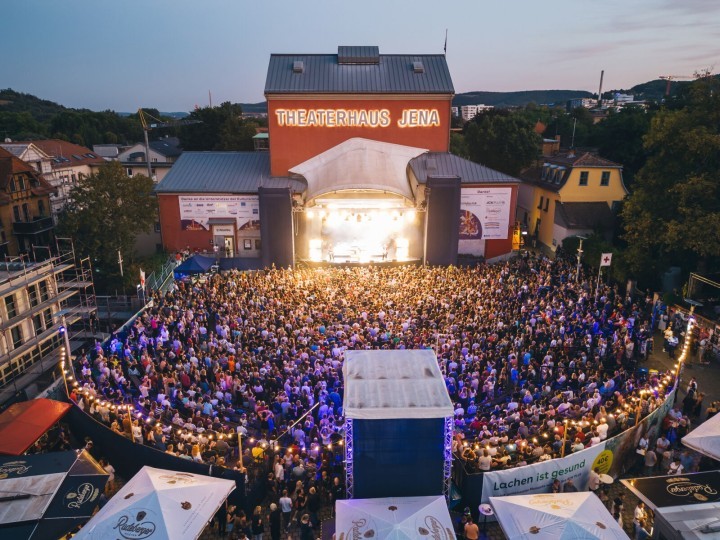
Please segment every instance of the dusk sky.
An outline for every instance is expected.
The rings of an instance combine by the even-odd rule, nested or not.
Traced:
[[[125,0],[116,2],[81,0],[14,0],[4,3],[0,23],[0,88],[12,88],[69,106],[100,110],[133,111],[140,107],[156,107],[164,111],[187,111],[208,104],[208,89],[214,102],[261,102],[270,53],[334,53],[339,45],[379,45],[381,53],[442,53],[446,27],[448,31],[447,59],[457,93],[475,90],[506,91],[536,89],[579,89],[597,91],[601,69],[605,70],[604,89],[619,89],[657,78],[661,74],[688,75],[705,68],[720,68],[720,3],[716,0],[608,0],[600,1],[570,0],[485,2],[476,0],[367,0],[352,2],[321,0]]]

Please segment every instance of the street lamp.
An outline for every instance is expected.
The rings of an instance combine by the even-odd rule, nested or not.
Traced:
[[[581,262],[583,251],[582,247],[583,245],[583,241],[587,239],[587,237],[581,236],[576,236],[579,240],[579,246],[577,250],[577,260],[576,279],[576,283],[578,283],[581,269]]]

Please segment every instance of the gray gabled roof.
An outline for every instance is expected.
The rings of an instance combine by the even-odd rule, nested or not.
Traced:
[[[359,93],[392,94],[414,93],[419,94],[455,94],[448,66],[444,55],[377,55],[377,62],[372,59],[378,48],[373,47],[339,47],[340,54],[273,54],[270,59],[264,94],[327,93]]]
[[[176,157],[181,155],[183,151],[181,147],[179,138],[175,137],[167,137],[159,140],[151,141],[149,143],[150,148],[156,152],[166,157]]]
[[[424,184],[428,177],[451,177],[456,176],[460,178],[462,184],[505,183],[520,183],[518,179],[482,165],[446,152],[428,152],[413,159],[408,163],[419,183]]]
[[[294,192],[303,192],[307,186],[301,180],[282,177],[270,177],[269,153],[265,152],[184,152],[163,179],[155,188],[155,193],[256,193],[259,187],[288,187]]]

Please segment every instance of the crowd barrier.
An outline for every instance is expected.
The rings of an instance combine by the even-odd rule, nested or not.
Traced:
[[[252,505],[252,501],[247,500],[245,489],[245,475],[231,469],[215,467],[211,470],[209,465],[177,457],[148,446],[135,443],[128,438],[115,432],[90,416],[74,404],[64,419],[69,425],[74,435],[81,437],[89,437],[93,442],[94,447],[98,450],[95,454],[106,457],[120,476],[128,479],[135,475],[142,467],[146,465],[151,467],[223,478],[235,481],[236,488],[231,494],[228,500],[240,508],[246,508]]]
[[[674,405],[677,389],[673,389],[667,396],[662,405],[644,418],[636,425],[604,441],[600,444],[566,456],[515,468],[486,472],[468,472],[456,458],[453,474],[453,480],[462,494],[463,505],[475,512],[480,503],[488,503],[489,497],[550,492],[553,481],[557,479],[564,483],[570,478],[580,491],[586,490],[589,471],[598,466],[601,473],[608,474],[616,479],[638,462],[637,445],[643,434],[652,442],[659,436],[663,420]]]

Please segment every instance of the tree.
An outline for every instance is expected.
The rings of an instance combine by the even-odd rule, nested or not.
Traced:
[[[595,126],[591,138],[592,144],[598,147],[599,153],[604,157],[623,165],[623,178],[629,190],[632,186],[635,176],[645,163],[646,159],[646,153],[643,143],[643,139],[650,127],[650,123],[655,111],[651,109],[647,111],[639,107],[625,107],[619,112],[611,111],[607,118]]]
[[[534,123],[527,118],[501,110],[491,110],[479,115],[472,121],[467,124],[465,130],[465,140],[468,156],[472,160],[510,175],[517,175],[524,168],[530,165],[539,154],[541,138],[534,130]]]
[[[72,237],[82,256],[90,257],[96,270],[96,286],[102,290],[110,291],[119,284],[120,274],[118,262],[118,249],[128,265],[132,262],[134,241],[139,233],[150,231],[157,219],[157,200],[153,193],[153,181],[146,176],[140,174],[128,178],[119,162],[109,162],[101,166],[97,173],[80,179],[76,187],[72,189],[69,203],[62,213],[58,226],[58,235]]]
[[[644,140],[644,147],[648,154],[647,161],[637,175],[633,192],[624,205],[622,213],[628,247],[625,254],[630,270],[639,277],[656,278],[669,264],[702,271],[720,258],[720,81],[716,78],[704,77],[685,87],[652,119],[650,129]]]
[[[188,120],[199,120],[200,123],[182,127],[180,131],[180,138],[183,149],[194,151],[221,150],[249,151],[253,149],[252,137],[256,134],[255,127],[258,125],[252,122],[247,122],[242,119],[242,109],[240,105],[224,102],[219,106],[198,108],[189,115]]]

